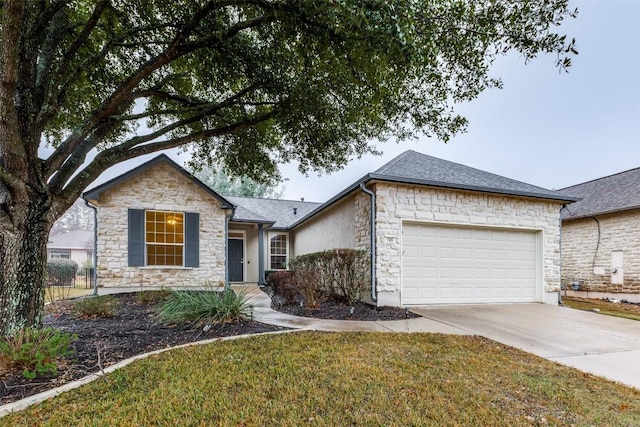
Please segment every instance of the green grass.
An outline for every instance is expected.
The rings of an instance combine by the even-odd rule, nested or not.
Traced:
[[[593,309],[599,309],[600,314],[624,318],[633,320],[640,321],[640,306],[629,304],[615,303],[603,301],[595,299],[591,299],[571,297],[564,297],[563,300],[564,305],[571,308],[586,311],[593,311]]]
[[[175,350],[139,361],[83,387],[0,420],[0,426],[70,425],[115,426],[147,425],[296,426],[302,425],[325,426],[401,426],[482,426],[589,425],[625,426],[640,425],[640,392],[478,337],[423,334],[298,332],[289,334],[267,335]]]

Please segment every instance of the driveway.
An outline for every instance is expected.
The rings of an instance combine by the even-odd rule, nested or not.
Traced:
[[[506,304],[497,305],[434,306],[412,307],[411,310],[427,318],[470,333],[483,336],[496,341],[578,369],[611,379],[640,389],[640,322],[544,304]]]

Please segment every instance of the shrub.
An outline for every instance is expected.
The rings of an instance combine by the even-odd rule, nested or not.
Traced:
[[[249,297],[243,292],[236,293],[231,290],[226,290],[221,292],[215,291],[172,290],[166,301],[158,308],[158,315],[161,322],[166,323],[192,323],[198,326],[220,322],[236,321],[249,315],[248,310]]]
[[[75,261],[67,259],[50,259],[47,263],[47,286],[69,286],[73,285],[76,275],[78,269],[78,265]]]
[[[312,309],[318,307],[321,299],[325,283],[324,270],[322,266],[323,261],[321,257],[322,253],[314,253],[300,256],[295,258],[290,261],[289,265],[293,278],[293,285],[302,297],[306,306]]]
[[[49,328],[44,329],[26,328],[0,341],[0,361],[10,369],[22,370],[23,376],[28,379],[32,379],[50,372],[57,375],[56,362],[58,358],[63,357],[72,353],[70,346],[71,342],[75,340],[77,336],[68,334]]]
[[[369,270],[370,262],[365,251],[348,249],[335,249],[325,252],[327,259],[325,266],[328,268],[327,275],[331,277],[331,290],[334,295],[339,295],[345,298],[350,305],[362,299],[363,295],[366,290],[369,277]]]
[[[164,301],[170,295],[170,291],[164,289],[160,290],[147,290],[141,291],[136,294],[136,301],[141,304],[155,304]]]
[[[353,303],[361,299],[367,286],[369,275],[369,261],[365,251],[349,249],[333,249],[326,251],[302,255],[291,260],[289,265],[292,273],[294,286],[303,297],[308,307],[312,308],[317,307],[320,297],[325,294],[346,299],[348,303]]]
[[[113,317],[117,314],[119,307],[117,300],[113,297],[109,295],[105,295],[103,296],[95,296],[82,299],[76,302],[72,307],[72,311],[75,316],[85,318],[106,318]]]
[[[294,303],[299,293],[294,283],[294,278],[291,272],[287,271],[272,271],[268,277],[268,284],[272,287],[274,295],[280,296],[284,301],[284,303]]]

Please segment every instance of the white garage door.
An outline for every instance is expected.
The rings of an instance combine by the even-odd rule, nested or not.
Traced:
[[[401,297],[403,305],[463,303],[535,302],[538,283],[537,252],[537,233],[531,231],[418,224],[404,223],[403,228],[402,253],[402,284]]]

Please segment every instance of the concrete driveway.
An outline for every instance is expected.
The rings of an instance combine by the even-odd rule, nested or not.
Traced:
[[[636,388],[640,389],[640,322],[544,304],[507,304],[501,305],[437,306],[412,307],[411,310],[427,318],[473,334],[480,335],[496,341],[578,369],[611,379]]]

